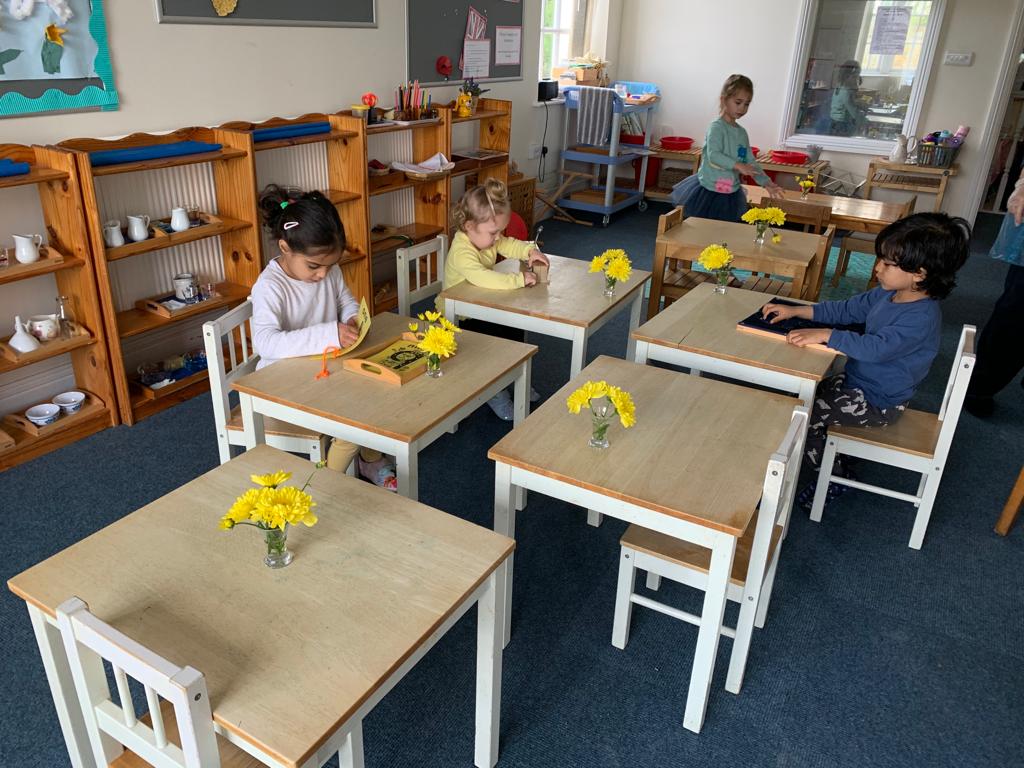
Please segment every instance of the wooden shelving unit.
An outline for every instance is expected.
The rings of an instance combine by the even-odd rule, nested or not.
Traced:
[[[504,155],[482,160],[477,168],[464,171],[465,175],[476,174],[476,184],[481,184],[492,177],[508,184],[508,166],[511,130],[511,101],[483,98],[478,101],[477,111],[473,116],[461,118],[452,116],[450,121],[452,126],[474,122],[478,123],[477,142],[476,149],[495,151]],[[456,153],[463,147],[454,147],[451,151]]]
[[[76,388],[93,395],[89,408],[58,420],[59,429],[29,430],[5,422],[1,428],[8,439],[0,441],[0,470],[9,468],[118,423],[115,389],[112,378],[104,323],[97,291],[96,266],[90,246],[82,195],[73,156],[52,148],[0,144],[0,157],[32,164],[28,174],[0,179],[0,191],[30,185],[37,187],[47,233],[48,257],[29,265],[14,263],[0,271],[0,285],[12,285],[16,282],[53,274],[58,293],[69,297],[74,318],[84,330],[83,335],[66,340],[50,342],[36,352],[21,355],[17,361],[0,355],[0,375],[66,354],[70,356]]]
[[[172,325],[217,308],[233,306],[243,300],[261,271],[259,227],[255,195],[255,172],[252,137],[244,131],[219,128],[185,128],[166,135],[135,134],[113,141],[86,138],[63,141],[54,152],[73,159],[79,177],[91,252],[104,256],[95,260],[98,295],[110,356],[110,364],[120,418],[127,425],[208,389],[208,380],[204,374],[191,386],[178,390],[173,398],[149,399],[133,382],[123,357],[122,339]],[[151,239],[108,249],[104,243],[102,222],[107,218],[100,209],[95,179],[118,174],[142,173],[197,164],[211,164],[216,207],[206,225],[180,233],[167,234],[155,231]],[[136,308],[117,307],[113,291],[111,265],[120,260],[214,237],[220,240],[225,278],[220,297],[197,304],[194,309],[168,319]],[[217,151],[93,167],[89,154],[94,151],[138,148],[182,141],[194,141],[221,144]]]

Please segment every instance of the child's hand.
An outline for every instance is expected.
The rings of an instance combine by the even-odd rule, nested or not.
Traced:
[[[813,306],[809,305],[805,306],[794,306],[782,304],[768,303],[762,309],[762,318],[769,319],[772,324],[794,317],[798,317],[806,319],[813,319]]]
[[[784,193],[782,187],[774,183],[770,183],[766,188],[768,192],[771,199],[780,199],[784,198]]]
[[[529,272],[522,273],[524,277],[525,287],[529,287],[537,284],[537,277],[535,273]]]
[[[534,248],[529,254],[527,262],[530,265],[537,264],[541,264],[545,266],[549,266],[549,260],[546,255],[542,253],[539,249]]]
[[[757,173],[756,169],[750,163],[738,162],[734,166],[734,170],[743,175],[751,176],[755,176]]]
[[[792,331],[786,336],[789,343],[799,347],[804,347],[813,344],[827,344],[831,335],[832,329],[802,329]]]
[[[358,339],[358,331],[355,326],[356,318],[354,317],[347,323],[338,323],[339,346],[344,349],[352,345]]]

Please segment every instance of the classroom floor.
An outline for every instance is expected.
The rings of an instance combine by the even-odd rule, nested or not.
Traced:
[[[619,537],[625,525],[611,519],[597,530],[586,525],[583,510],[534,494],[518,520],[512,638],[504,657],[500,767],[660,766],[947,767],[1017,765],[1024,753],[1024,646],[1020,641],[1024,618],[1024,520],[1004,539],[991,531],[1024,458],[1024,394],[1016,382],[997,397],[997,414],[985,421],[963,414],[922,551],[907,548],[913,515],[910,505],[854,491],[839,499],[818,525],[796,511],[781,559],[766,627],[754,634],[743,690],[737,697],[723,690],[731,641],[722,640],[703,733],[696,735],[680,726],[697,628],[642,608],[635,610],[632,636],[625,652],[610,645]],[[2,576],[8,578],[217,465],[209,398],[202,396],[130,427],[113,428],[0,475],[6,529]],[[367,767],[472,765],[475,613],[470,612],[364,722]],[[0,600],[0,676],[0,764],[6,768],[50,768],[69,764],[24,606],[6,590]],[[420,501],[490,528],[494,469],[485,452],[510,428],[484,407],[420,455]],[[973,253],[952,296],[945,303],[941,353],[913,405],[937,410],[962,323],[984,324],[1007,268],[984,255],[999,223],[984,219],[977,228]],[[547,252],[587,259],[608,247],[625,248],[638,268],[649,268],[658,214],[668,209],[654,204],[649,211],[619,214],[607,230],[547,221],[542,238]],[[569,343],[535,336],[534,385],[545,398],[566,381],[569,367]],[[625,352],[626,324],[623,317],[596,334],[588,357]],[[700,609],[694,595],[666,582],[661,594],[688,611]],[[890,468],[866,464],[861,473],[869,481],[895,475]],[[251,608],[272,620],[273,605]],[[225,535],[211,519],[210,536]]]

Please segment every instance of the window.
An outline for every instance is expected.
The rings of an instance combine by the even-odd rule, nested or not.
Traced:
[[[544,79],[551,78],[553,68],[567,65],[569,59],[584,55],[588,52],[592,0],[543,0],[542,5],[540,42],[541,46],[539,78]]]
[[[871,153],[887,153],[898,134],[914,135],[927,77],[938,34],[945,0],[805,0],[803,33],[796,60],[797,81],[791,84],[784,139],[787,144],[798,146],[817,144],[827,149]]]

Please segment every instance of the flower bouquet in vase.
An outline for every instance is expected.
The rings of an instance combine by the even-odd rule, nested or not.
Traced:
[[[567,398],[567,409],[574,414],[579,414],[584,407],[590,408],[592,423],[592,432],[588,445],[593,448],[604,449],[609,447],[607,431],[613,418],[617,415],[624,428],[631,428],[635,423],[635,406],[629,393],[615,386],[609,385],[604,381],[594,382],[588,381]]]
[[[617,282],[626,282],[631,276],[631,262],[624,250],[620,249],[609,249],[592,259],[589,270],[592,273],[603,272],[605,277],[604,296],[609,297],[613,296]]]
[[[756,235],[754,241],[755,245],[764,245],[766,232],[771,231],[773,244],[781,242],[781,236],[771,227],[781,227],[785,222],[785,214],[780,208],[772,206],[764,208],[751,208],[744,213],[741,218],[745,223],[753,224],[756,228]]]
[[[316,504],[305,490],[312,480],[312,472],[301,489],[282,485],[291,477],[291,473],[279,471],[264,475],[252,475],[251,480],[259,487],[250,489],[240,496],[220,521],[220,529],[230,530],[240,525],[250,525],[263,531],[266,547],[264,562],[269,568],[282,568],[291,563],[293,556],[287,547],[287,526],[301,523],[311,528],[319,520],[312,509]],[[318,462],[316,468],[324,467],[327,462]]]
[[[716,282],[715,293],[720,294],[726,293],[728,283],[732,273],[731,266],[733,259],[733,255],[724,244],[712,244],[704,248],[699,255],[698,263],[716,276]]]
[[[798,184],[801,190],[800,199],[803,200],[807,200],[810,193],[815,187],[815,183],[812,177],[808,175],[804,177],[798,176],[795,177]]]
[[[410,323],[409,328],[418,344],[419,348],[428,353],[426,375],[431,378],[437,378],[443,375],[440,365],[442,358],[448,358],[455,354],[458,346],[454,335],[463,331],[438,312],[428,311],[417,315],[418,319],[426,324],[421,332],[419,323]]]

